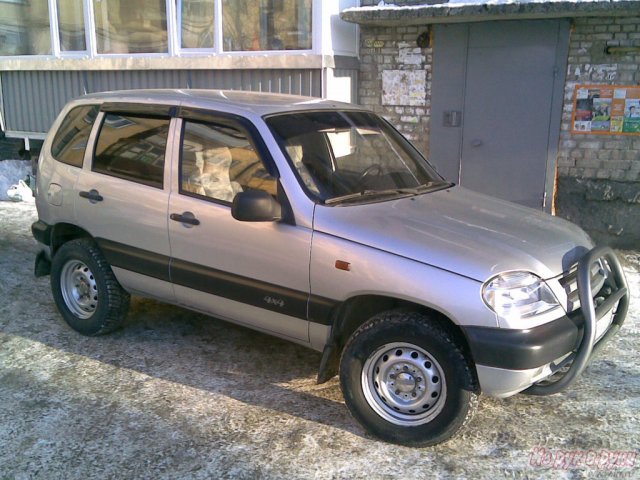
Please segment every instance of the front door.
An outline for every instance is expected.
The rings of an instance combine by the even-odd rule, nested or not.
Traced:
[[[307,305],[309,294],[309,271],[311,230],[282,222],[239,222],[231,216],[231,201],[239,191],[262,190],[276,196],[278,187],[273,167],[259,155],[255,135],[244,121],[228,116],[198,118],[193,114],[182,120],[182,132],[174,153],[173,186],[169,204],[169,233],[172,257],[170,269],[177,301],[185,306],[282,336],[308,341]]]
[[[535,208],[542,208],[545,203],[545,193],[551,193],[559,133],[568,31],[568,24],[562,20],[487,22],[473,24],[440,26],[436,28],[434,48],[434,77],[432,90],[433,104],[430,159],[446,177],[474,190]]]

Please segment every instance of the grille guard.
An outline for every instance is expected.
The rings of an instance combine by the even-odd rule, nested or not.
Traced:
[[[526,389],[521,393],[540,396],[558,393],[574,383],[590,361],[617,332],[623,324],[627,314],[629,303],[629,297],[628,286],[621,266],[615,254],[611,248],[602,246],[595,248],[583,256],[578,263],[577,281],[581,312],[584,318],[584,329],[581,341],[575,351],[575,355],[567,371],[557,381],[551,382],[544,380]],[[600,259],[606,260],[612,276],[609,280],[613,292],[596,308],[591,293],[591,266]],[[610,327],[596,344],[596,323],[618,303]]]

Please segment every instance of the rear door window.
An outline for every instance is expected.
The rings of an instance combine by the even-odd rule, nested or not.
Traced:
[[[106,113],[97,141],[93,164],[93,171],[109,175],[158,188],[163,188],[165,155],[170,119],[166,118],[138,116],[114,113]]]
[[[95,105],[86,105],[74,108],[69,112],[63,121],[56,134],[52,143],[51,152],[54,158],[59,161],[77,167],[82,167],[85,152],[91,129],[99,111],[99,107]]]

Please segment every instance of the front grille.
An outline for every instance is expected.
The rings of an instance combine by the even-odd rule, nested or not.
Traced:
[[[568,274],[561,278],[559,281],[567,296],[567,312],[571,313],[580,307],[580,303],[577,282],[577,263],[570,270]],[[603,288],[607,280],[611,275],[606,261],[600,260],[591,265],[591,294],[592,298],[596,299]]]

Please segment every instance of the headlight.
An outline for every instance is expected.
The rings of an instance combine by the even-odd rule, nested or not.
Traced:
[[[509,272],[495,276],[484,284],[482,291],[483,298],[486,303],[499,317],[510,320],[515,320],[545,313],[561,306],[548,286],[541,278],[528,272]]]

